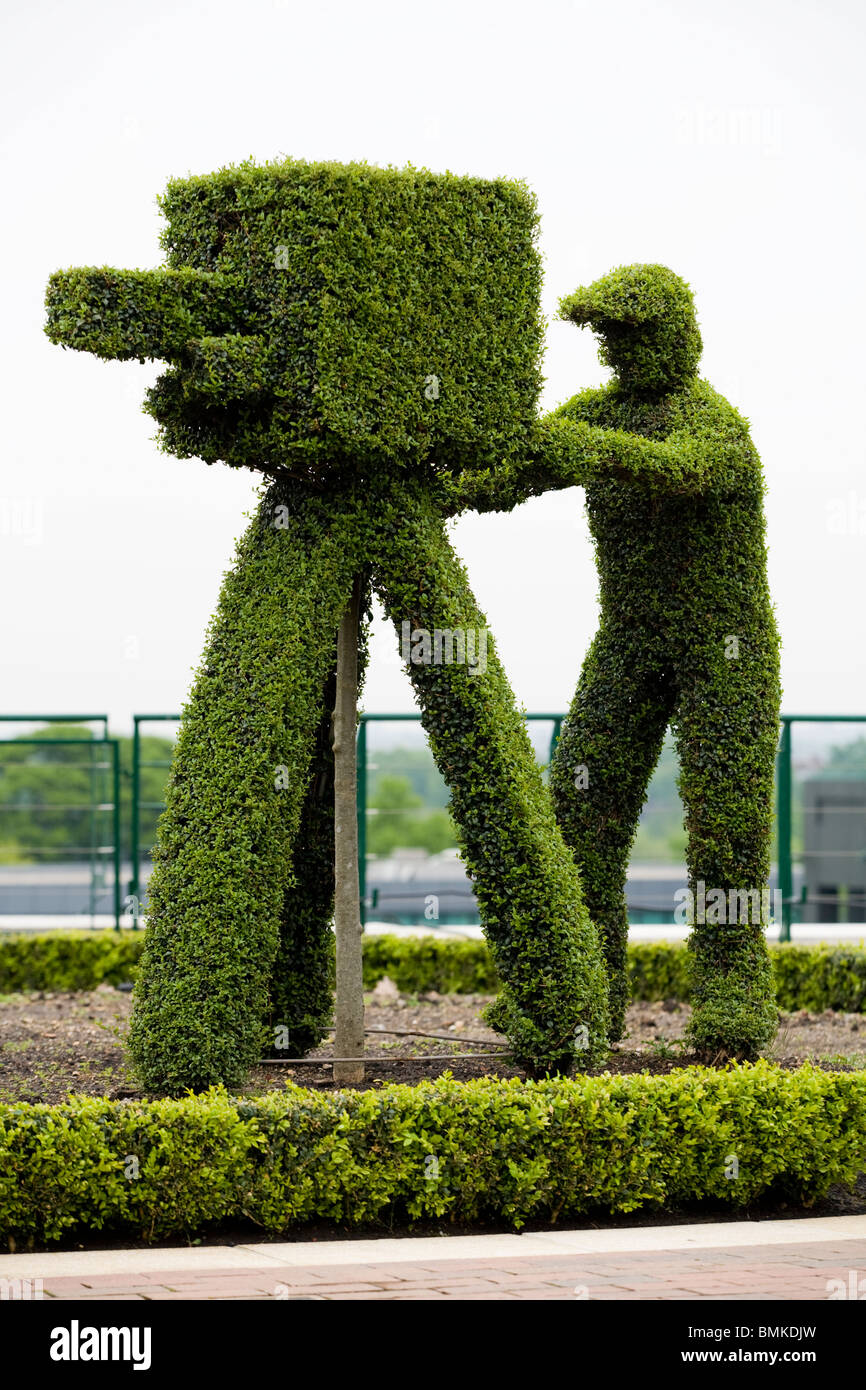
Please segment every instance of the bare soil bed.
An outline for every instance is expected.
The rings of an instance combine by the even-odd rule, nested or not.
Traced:
[[[124,1060],[123,1043],[131,1006],[130,994],[107,984],[89,992],[54,994],[41,993],[0,997],[0,1102],[60,1102],[72,1093],[119,1099],[140,1094]],[[413,1083],[450,1071],[458,1080],[487,1075],[512,1077],[524,1074],[509,1063],[503,1039],[486,1027],[479,1016],[490,998],[479,995],[402,995],[386,980],[367,998],[366,1019],[369,1064],[364,1086],[372,1089],[393,1081]],[[817,1014],[802,1012],[780,1015],[779,1034],[767,1057],[785,1067],[796,1067],[806,1060],[831,1069],[866,1068],[866,1016],[828,1012]],[[689,1007],[669,999],[662,1002],[633,1004],[628,1013],[628,1033],[599,1070],[623,1073],[642,1071],[665,1073],[695,1062],[682,1043]],[[322,1090],[334,1087],[330,1067],[323,1063],[334,1051],[328,1043],[313,1054],[311,1064],[276,1062],[254,1067],[242,1092],[248,1095],[282,1088],[286,1081]],[[465,1054],[502,1052],[498,1055],[470,1057]]]

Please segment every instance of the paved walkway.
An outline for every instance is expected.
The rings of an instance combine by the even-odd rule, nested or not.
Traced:
[[[695,1300],[828,1300],[829,1296],[866,1299],[866,1216],[795,1220],[503,1235],[280,1243],[159,1249],[0,1255],[0,1280],[41,1280],[42,1297],[63,1300],[264,1300],[268,1299],[363,1300]]]

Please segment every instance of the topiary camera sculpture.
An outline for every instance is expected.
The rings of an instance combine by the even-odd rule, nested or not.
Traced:
[[[607,986],[600,941],[582,900],[577,868],[559,830],[511,690],[492,646],[473,666],[465,653],[487,626],[444,530],[454,479],[519,462],[536,433],[541,325],[535,202],[523,185],[404,170],[287,161],[259,167],[249,164],[171,183],[164,198],[166,267],[147,272],[91,268],[56,273],[47,289],[48,333],[54,342],[112,359],[159,359],[169,364],[146,400],[167,452],[260,471],[271,479],[222,589],[201,665],[184,712],[150,879],[148,925],[130,1033],[131,1054],[144,1084],[167,1092],[240,1082],[280,1026],[297,1052],[318,1044],[331,1015],[330,920],[333,891],[333,762],[329,739],[338,627],[354,584],[378,595],[399,630],[432,634],[431,653],[408,666],[434,756],[451,792],[451,806],[503,987],[490,1018],[511,1040],[515,1057],[537,1071],[593,1063],[607,1050]],[[435,632],[451,634],[453,659],[436,659]]]

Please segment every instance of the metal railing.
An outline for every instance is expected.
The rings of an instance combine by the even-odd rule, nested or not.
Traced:
[[[357,810],[358,832],[359,880],[362,927],[366,923],[368,908],[372,905],[367,886],[367,821],[369,810],[368,799],[368,727],[372,724],[389,722],[404,723],[420,723],[421,715],[413,712],[396,714],[382,713],[361,713],[359,721],[357,748]],[[553,729],[549,747],[548,762],[552,758],[565,716],[561,713],[528,713],[524,716],[527,722],[552,722]]]
[[[795,802],[796,770],[794,751],[794,729],[801,725],[863,725],[866,734],[866,715],[793,715],[782,714],[776,769],[776,824],[778,879],[782,903],[780,939],[790,941],[791,929],[805,911],[815,910],[833,913],[847,904],[848,921],[862,921],[866,911],[866,886],[843,888],[841,898],[836,891],[821,891],[807,881],[795,892],[796,863],[806,864],[819,853],[802,842],[802,828],[794,819],[803,815],[799,799]],[[75,847],[102,861],[110,857],[114,869],[113,912],[117,926],[122,916],[121,776],[119,740],[109,737],[106,715],[0,715],[0,723],[40,725],[100,724],[103,736],[84,739],[37,737],[6,740],[16,746],[40,745],[46,747],[75,744],[91,750],[91,759],[98,749],[105,749],[107,761],[96,766],[102,772],[110,772],[111,794],[74,808],[77,813],[111,814],[111,844],[96,843],[91,832],[91,845]],[[142,867],[151,847],[142,843],[143,814],[160,811],[163,802],[143,797],[142,772],[150,768],[168,771],[172,763],[168,754],[155,758],[143,755],[142,725],[179,723],[180,715],[161,713],[134,715],[130,766],[129,847],[131,865],[129,891],[136,905],[143,898]],[[364,713],[359,720],[357,797],[362,921],[367,917],[371,900],[368,888],[368,816],[378,812],[369,806],[369,738],[371,726],[389,723],[420,723],[421,714],[415,713]],[[553,755],[565,715],[559,711],[526,714],[529,723],[548,722],[551,726],[547,761]],[[831,852],[866,864],[866,832],[862,847]],[[850,781],[866,788],[866,754],[864,750],[864,770]],[[836,812],[860,812],[859,802],[853,809],[843,805]],[[863,823],[866,827],[866,789],[864,793]],[[137,911],[133,907],[133,925],[137,925]]]
[[[794,893],[793,804],[793,726],[798,724],[807,725],[866,725],[866,715],[792,715],[782,714],[780,738],[776,766],[777,839],[779,884],[782,897],[782,928],[779,939],[790,940],[791,928],[798,908],[813,904],[819,904],[826,896],[810,890],[808,881],[804,882],[800,894]],[[807,858],[817,853],[805,844],[800,849],[801,856]],[[866,842],[859,852],[860,858],[866,861]],[[836,901],[827,895],[829,901]]]
[[[80,726],[97,723],[103,728],[102,737],[50,737],[41,732],[35,735],[0,739],[0,773],[37,767],[44,772],[47,766],[60,777],[66,772],[86,768],[90,774],[90,798],[85,801],[34,800],[29,794],[9,802],[0,801],[0,815],[7,816],[89,815],[90,834],[87,844],[58,845],[32,844],[11,841],[7,852],[14,856],[15,867],[26,867],[31,857],[83,856],[89,867],[89,914],[92,924],[97,913],[97,889],[103,885],[103,867],[107,860],[112,866],[111,904],[115,927],[120,929],[122,912],[121,777],[119,739],[108,737],[108,717],[100,715],[1,715],[0,723],[52,726]],[[90,755],[79,763],[65,760],[34,763],[32,754],[60,748],[79,750]],[[12,759],[11,751],[3,754],[3,748],[11,750],[30,749],[30,759]],[[110,814],[110,836],[107,844],[102,833],[102,818]],[[102,749],[105,755],[99,762],[96,757]],[[106,781],[110,789],[110,800],[106,794]]]
[[[144,760],[141,756],[141,724],[146,723],[180,722],[180,714],[135,714],[133,718],[133,729],[131,791],[130,840],[131,874],[129,892],[134,904],[133,926],[138,927],[138,907],[142,900],[141,883],[141,813],[143,809],[161,810],[164,803],[143,802],[141,796],[141,771],[143,767],[164,767],[167,773],[171,766],[171,760]]]

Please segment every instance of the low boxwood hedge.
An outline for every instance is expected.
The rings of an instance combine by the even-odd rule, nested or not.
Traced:
[[[133,978],[141,952],[144,931],[78,931],[64,930],[55,932],[0,935],[0,994],[33,991],[67,992],[92,989],[103,982],[118,984]]]
[[[403,993],[420,993],[434,991],[441,993],[494,993],[500,985],[490,952],[484,940],[449,938],[440,939],[430,935],[418,936],[375,935],[365,937],[363,945],[364,984],[369,990],[384,976],[390,977]]]
[[[773,973],[777,1007],[784,1011],[807,1009],[811,1011],[832,1010],[859,1013],[866,1013],[866,948],[858,946],[771,944],[769,951]],[[690,957],[685,945],[670,943],[636,943],[629,946],[628,959],[633,999],[650,1000],[672,997],[686,1002],[690,996]]]
[[[144,932],[62,932],[33,935],[0,935],[0,994],[31,990],[66,991],[90,989],[104,981],[115,984],[134,977],[143,942]],[[428,936],[371,935],[364,940],[364,983],[369,990],[387,974],[405,993],[493,993],[499,982],[485,941]],[[866,947],[856,946],[805,945],[788,944],[770,946],[777,1000],[780,1009],[834,1010],[866,1013]],[[689,956],[684,944],[662,943],[630,943],[627,953],[633,999],[641,1000],[672,998],[685,1001],[689,998]]]
[[[321,1219],[351,1226],[435,1219],[465,1222],[506,1221],[518,1229],[529,1220],[555,1221],[594,1212],[622,1213],[701,1200],[740,1206],[761,1197],[811,1203],[836,1183],[851,1184],[866,1164],[866,1075],[826,1072],[806,1066],[794,1072],[761,1062],[718,1071],[694,1066],[668,1075],[606,1075],[526,1082],[485,1078],[462,1083],[448,1076],[416,1086],[390,1085],[374,1091],[323,1093],[296,1088],[251,1099],[233,1098],[221,1089],[179,1099],[139,1102],[76,1098],[60,1105],[0,1105],[0,1236],[15,1247],[108,1230],[146,1239],[193,1235],[227,1221],[245,1221],[275,1233]]]

